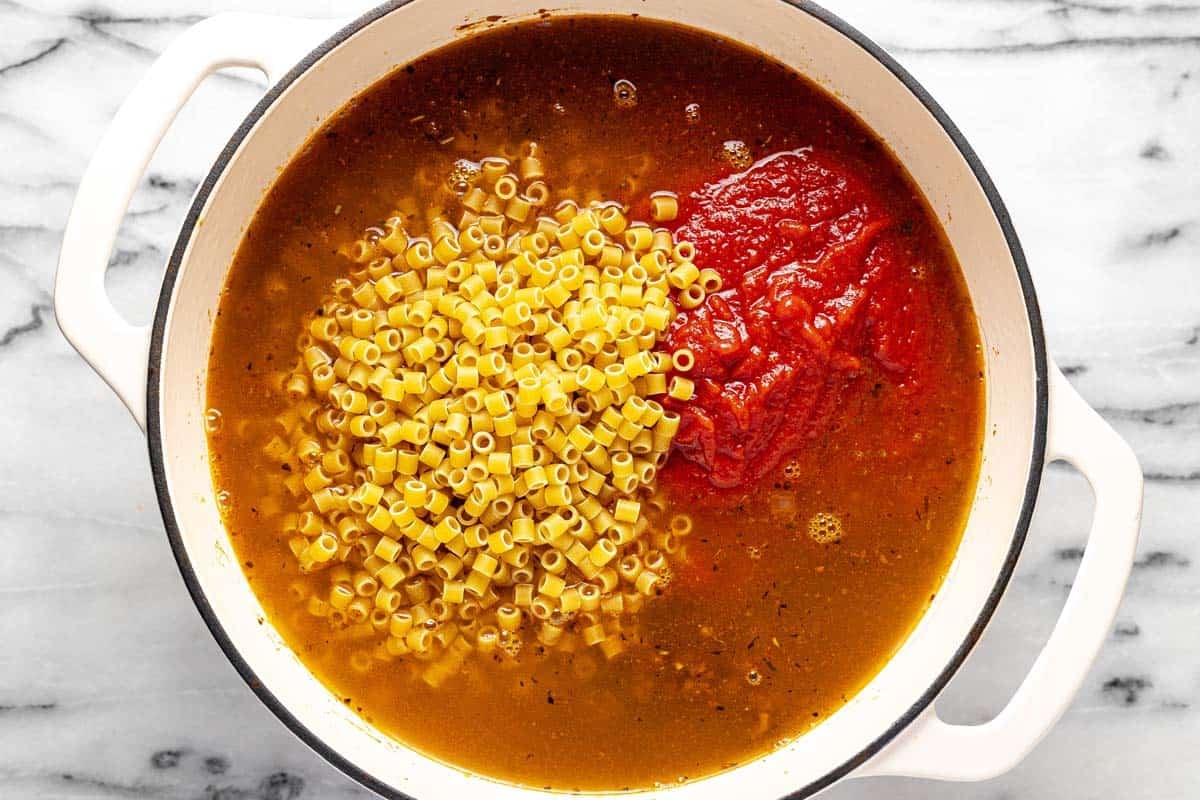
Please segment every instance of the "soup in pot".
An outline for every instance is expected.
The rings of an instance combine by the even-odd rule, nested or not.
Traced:
[[[354,99],[317,131],[271,186],[236,252],[215,323],[206,393],[213,481],[237,556],[271,623],[326,687],[371,724],[433,758],[504,781],[563,790],[631,790],[696,779],[757,757],[819,724],[871,680],[919,621],[952,561],[975,489],[982,440],[984,380],[978,328],[960,270],[933,213],[896,158],[855,116],[801,75],[747,48],[696,30],[638,18],[554,17],[479,31],[395,71]]]

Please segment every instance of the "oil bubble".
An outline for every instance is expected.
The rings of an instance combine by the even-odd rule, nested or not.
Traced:
[[[761,685],[763,678],[761,673],[756,669],[751,668],[746,674],[746,681],[750,686],[755,687]]]
[[[421,127],[423,132],[428,139],[439,140],[445,135],[444,126],[438,121],[434,119],[425,119]]]
[[[699,122],[700,118],[700,105],[697,103],[690,103],[685,107],[684,112],[686,121],[690,124],[695,124]]]
[[[218,409],[210,408],[205,412],[204,419],[204,423],[206,431],[211,434],[218,434],[223,426],[223,415]]]
[[[480,176],[481,168],[479,164],[466,159],[459,159],[454,162],[447,180],[447,184],[451,191],[459,195],[465,194]]]
[[[744,169],[750,166],[753,160],[749,146],[744,142],[740,140],[727,140],[722,146],[722,157],[732,165],[735,169]]]
[[[808,524],[808,535],[815,541],[821,544],[835,543],[841,540],[843,531],[842,519],[834,514],[826,512],[818,512],[811,517]]]
[[[637,105],[638,100],[637,95],[637,88],[632,82],[624,79],[620,79],[615,82],[613,86],[614,99],[618,107],[625,108],[631,108]]]

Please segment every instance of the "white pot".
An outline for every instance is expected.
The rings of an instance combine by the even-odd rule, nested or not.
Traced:
[[[849,775],[902,775],[977,781],[1009,769],[1034,746],[1066,708],[1107,634],[1131,565],[1140,517],[1142,478],[1133,453],[1048,363],[1033,286],[1008,214],[977,158],[949,119],[916,82],[878,47],[830,13],[808,3],[763,0],[561,0],[553,13],[612,12],[679,21],[753,46],[814,79],[842,100],[895,150],[938,214],[963,267],[987,352],[987,432],[980,481],[962,544],[941,590],[913,634],[865,689],[821,725],[780,750],[716,776],[653,793],[677,799],[805,797]],[[351,712],[314,678],[270,626],[257,623],[263,612],[240,569],[214,503],[203,421],[206,362],[218,296],[242,232],[268,186],[313,130],[355,94],[400,64],[464,35],[457,26],[492,14],[531,15],[542,0],[397,0],[349,24],[232,14],[201,22],[172,44],[121,108],[83,179],[65,233],[55,291],[56,316],[66,336],[121,397],[146,431],[165,526],[188,588],[219,644],[260,698],[304,741],[348,774],[384,796],[531,798],[549,793],[508,786],[437,763],[386,737]],[[938,718],[932,703],[979,638],[1012,573],[1030,518],[1044,463],[1058,458],[1072,462],[1096,489],[1095,522],[1072,590],[1046,647],[1006,708],[992,721],[976,726],[949,725]],[[263,68],[274,85],[234,135],[197,193],[167,268],[154,325],[133,327],[115,312],[104,293],[103,276],[121,217],[157,143],[200,79],[232,64]]]

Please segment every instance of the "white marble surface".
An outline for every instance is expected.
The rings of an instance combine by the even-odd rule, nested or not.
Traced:
[[[882,779],[843,783],[830,798],[1192,798],[1200,796],[1200,577],[1200,341],[1200,4],[1150,0],[829,0],[828,5],[889,48],[941,101],[975,145],[1010,206],[1037,280],[1053,353],[1085,396],[1134,444],[1148,473],[1146,519],[1139,558],[1115,631],[1065,719],[1019,768],[991,782],[966,786]],[[53,325],[50,294],[58,241],[78,178],[114,110],[158,51],[196,18],[230,8],[323,15],[352,13],[367,3],[108,0],[0,0],[0,462],[0,798],[152,798],[265,800],[366,795],[298,742],[252,695],[222,656],[191,605],[167,546],[153,496],[143,437],[113,395],[73,352]],[[980,721],[1000,707],[1045,639],[1071,582],[1091,507],[1086,483],[1066,469],[1052,469],[1016,579],[984,641],[941,701],[942,713],[956,721]],[[156,157],[122,232],[107,284],[121,308],[135,319],[148,320],[160,270],[192,190],[226,136],[260,93],[257,79],[235,74],[206,82]]]

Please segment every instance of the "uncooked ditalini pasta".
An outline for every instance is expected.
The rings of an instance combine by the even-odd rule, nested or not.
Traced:
[[[670,581],[670,549],[647,543],[677,539],[691,529],[678,515],[666,521],[655,483],[681,419],[655,398],[690,399],[695,384],[682,376],[694,362],[691,351],[654,352],[681,305],[693,309],[721,285],[718,274],[695,268],[691,243],[674,241],[669,231],[629,219],[616,203],[562,201],[552,210],[541,149],[531,144],[515,165],[497,156],[455,173],[463,181],[461,225],[436,215],[427,220],[429,236],[411,236],[400,213],[345,250],[363,268],[334,284],[318,315],[306,322],[296,368],[282,384],[298,411],[266,450],[272,459],[298,467],[288,486],[300,508],[286,535],[302,570],[328,572],[328,593],[308,599],[307,610],[337,625],[356,625],[379,640],[379,658],[407,656],[427,661],[422,677],[434,685],[455,672],[472,653],[515,655],[526,641],[553,647],[595,646],[609,659],[622,652],[627,619]],[[651,197],[654,221],[674,220],[679,208],[672,194]]]

